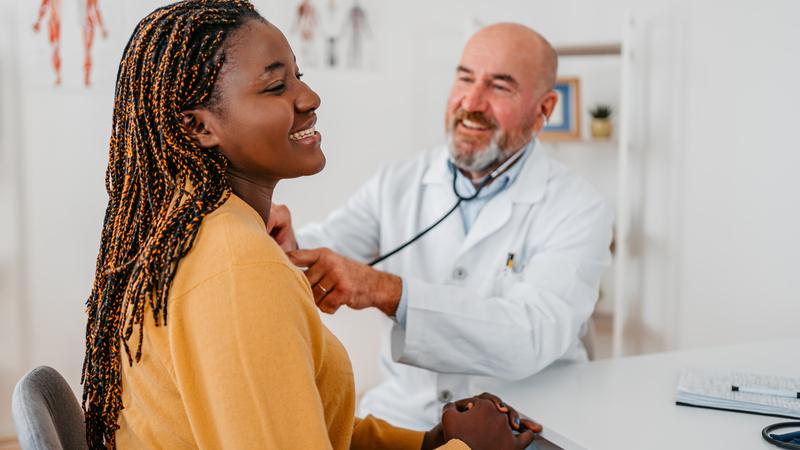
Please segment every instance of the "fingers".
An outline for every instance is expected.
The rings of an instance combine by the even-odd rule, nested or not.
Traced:
[[[490,393],[484,392],[477,397],[482,398],[489,400],[493,402],[497,408],[499,412],[508,413],[509,409],[507,405],[498,397]]]
[[[318,309],[323,312],[327,314],[332,314],[336,313],[343,304],[340,300],[341,300],[341,296],[335,294],[328,296],[317,305]]]
[[[305,276],[312,287],[316,286],[318,283],[330,273],[328,268],[326,264],[318,260],[318,261],[309,266],[305,272]],[[331,283],[322,286],[327,288]]]
[[[334,291],[336,285],[336,281],[329,276],[323,276],[320,280],[312,285],[312,291],[314,296],[315,302],[318,306],[327,297]],[[311,281],[309,278],[309,284]]]
[[[297,250],[297,243],[295,239],[291,229],[284,228],[280,229],[275,228],[272,232],[271,235],[276,242],[286,254],[291,251]]]
[[[272,204],[270,207],[269,217],[266,225],[268,234],[272,234],[273,229],[291,228],[291,217],[289,209],[285,205],[279,204]]]
[[[284,251],[287,252],[297,249],[297,244],[291,222],[291,216],[289,210],[285,205],[273,204],[270,209],[270,213],[266,225],[267,231]]]
[[[517,448],[521,450],[525,449],[534,441],[535,435],[534,431],[529,430],[525,430],[521,432],[516,436],[517,444]]]
[[[452,419],[454,414],[458,414],[460,413],[457,408],[455,403],[449,402],[443,406],[442,410],[441,423],[444,425]]]
[[[456,408],[459,412],[463,412],[468,410],[472,408],[474,406],[474,402],[472,398],[467,398],[459,400],[458,400],[454,403],[456,407]]]
[[[477,397],[492,401],[497,409],[499,411],[507,414],[510,427],[514,430],[530,430],[535,433],[539,433],[543,430],[541,425],[528,418],[521,416],[514,408],[509,405],[504,403],[500,398],[493,394],[484,392]]]
[[[535,433],[541,433],[543,429],[542,425],[539,424],[528,418],[522,417],[521,420],[520,426],[524,429],[530,430]]]
[[[521,421],[520,417],[517,411],[503,402],[500,398],[492,394],[484,392],[477,397],[482,398],[492,401],[498,411],[507,415],[509,426],[514,430],[519,430]]]
[[[323,249],[314,249],[308,250],[302,249],[304,250],[297,250],[286,253],[292,263],[299,267],[310,267],[319,260]]]

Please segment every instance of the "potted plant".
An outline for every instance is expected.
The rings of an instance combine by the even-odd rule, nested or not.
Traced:
[[[606,139],[611,136],[613,128],[610,118],[612,111],[611,106],[604,104],[598,104],[588,111],[592,117],[591,124],[591,131],[593,138],[600,139]]]

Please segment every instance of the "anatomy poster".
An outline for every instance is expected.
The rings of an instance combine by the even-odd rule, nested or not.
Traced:
[[[374,66],[373,54],[374,44],[374,37],[371,23],[372,19],[368,0],[298,0],[294,10],[290,35],[299,60],[303,67],[315,68],[320,67],[339,70],[363,70]]]
[[[88,87],[92,85],[94,69],[96,66],[95,49],[98,39],[105,39],[108,35],[101,0],[39,0],[35,15],[32,19],[32,31],[40,41],[47,43],[48,61],[40,61],[38,57],[36,63],[49,67],[37,67],[36,73],[46,72],[51,74],[52,84],[58,87],[65,83],[65,80],[79,80],[83,86]]]

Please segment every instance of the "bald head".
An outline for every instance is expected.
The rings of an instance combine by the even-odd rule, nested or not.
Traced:
[[[482,28],[471,37],[463,49],[465,54],[474,50],[493,54],[509,68],[505,70],[515,70],[524,81],[529,81],[537,93],[541,94],[552,89],[555,83],[557,70],[557,55],[554,49],[546,39],[534,30],[524,25],[513,23],[499,23]]]

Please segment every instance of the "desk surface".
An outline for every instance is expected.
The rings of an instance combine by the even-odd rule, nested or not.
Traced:
[[[721,347],[663,353],[578,364],[554,366],[530,378],[501,389],[497,394],[521,411],[543,424],[545,428],[544,436],[567,449],[611,450],[645,448],[652,450],[684,448],[776,449],[761,439],[761,429],[770,423],[791,420],[779,418],[674,405],[677,383],[682,367],[740,370],[779,375],[800,376],[800,338]]]

